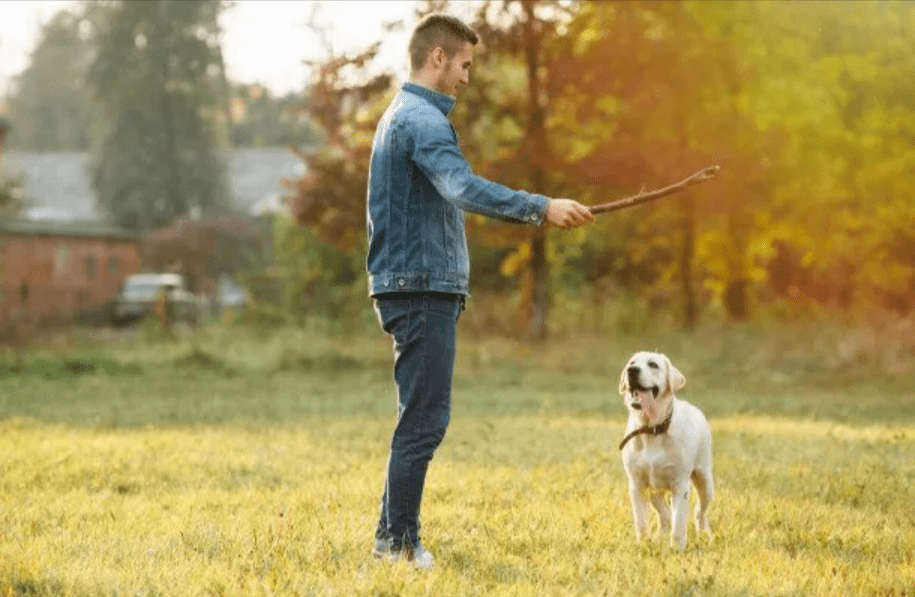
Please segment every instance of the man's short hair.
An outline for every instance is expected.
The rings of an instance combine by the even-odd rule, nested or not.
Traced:
[[[409,43],[409,52],[412,71],[416,72],[422,69],[426,62],[428,55],[437,47],[442,47],[449,58],[455,55],[467,41],[475,46],[479,40],[477,33],[458,18],[448,15],[435,13],[427,16],[415,27]]]

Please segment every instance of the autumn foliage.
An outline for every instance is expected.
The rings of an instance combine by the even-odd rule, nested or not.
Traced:
[[[179,219],[170,226],[152,231],[143,238],[142,247],[145,266],[154,271],[170,271],[184,274],[192,291],[213,295],[218,278],[224,274],[230,275],[250,268],[258,261],[263,249],[264,240],[261,234],[247,219],[230,216],[196,219]]]
[[[903,2],[561,2],[534,0],[481,3],[474,24],[482,39],[469,88],[463,90],[452,116],[465,154],[477,173],[507,185],[594,205],[674,182],[713,163],[723,166],[713,181],[659,202],[599,217],[598,224],[572,234],[505,225],[470,215],[474,294],[497,294],[513,313],[542,318],[555,299],[590,299],[595,306],[627,295],[647,301],[650,309],[688,326],[704,314],[746,319],[761,311],[792,314],[829,308],[852,312],[885,308],[904,314],[915,309],[915,107],[910,87],[915,74],[915,47],[910,41],[915,5]],[[303,155],[309,174],[292,184],[297,220],[323,241],[357,257],[363,249],[366,173],[373,127],[393,89],[390,77],[372,74],[366,54],[354,59],[335,58],[322,66],[313,82],[313,117],[327,129],[328,145],[313,155]]]

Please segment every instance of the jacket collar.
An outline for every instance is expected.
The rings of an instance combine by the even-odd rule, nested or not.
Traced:
[[[447,116],[456,103],[455,98],[437,92],[417,84],[408,82],[403,84],[402,90],[415,94],[429,102]]]

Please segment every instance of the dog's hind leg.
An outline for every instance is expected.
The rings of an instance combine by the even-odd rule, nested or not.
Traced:
[[[691,475],[692,480],[697,490],[698,498],[695,509],[695,523],[697,531],[702,532],[711,533],[707,515],[707,511],[714,495],[714,480],[710,469],[698,468]]]
[[[668,535],[671,530],[671,511],[668,496],[662,493],[654,492],[651,495],[651,502],[658,516],[659,533],[662,537]]]

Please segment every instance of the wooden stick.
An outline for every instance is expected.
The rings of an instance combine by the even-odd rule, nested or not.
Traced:
[[[720,170],[720,166],[714,165],[699,171],[679,182],[660,189],[646,192],[644,188],[636,195],[620,199],[612,202],[588,207],[592,214],[600,214],[618,210],[654,200],[683,190],[689,186],[710,180]]]

